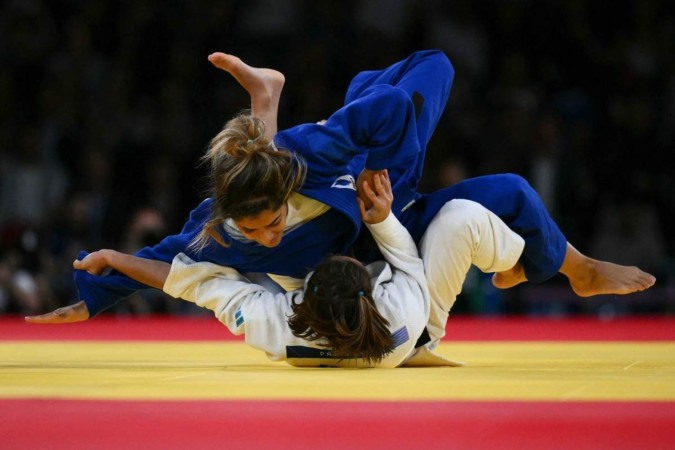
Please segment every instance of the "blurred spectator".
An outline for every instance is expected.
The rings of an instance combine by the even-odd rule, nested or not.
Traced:
[[[532,185],[541,197],[552,217],[557,220],[559,216],[558,211],[557,196],[561,167],[562,154],[566,150],[562,135],[562,130],[560,122],[557,116],[553,114],[542,114],[538,119],[535,133],[528,177]]]
[[[454,185],[469,177],[468,174],[468,170],[464,161],[458,157],[448,157],[438,167],[436,184],[432,190],[435,190]]]
[[[27,314],[34,314],[42,311],[41,298],[37,281],[30,273],[22,268],[22,262],[18,253],[14,251],[0,253],[0,312],[9,312]]]
[[[42,253],[39,235],[37,229],[18,225],[13,226],[5,226],[0,233],[0,312],[7,312],[33,315],[58,306],[52,295],[51,287],[46,276],[42,259]]]
[[[121,244],[120,251],[132,254],[147,246],[153,245],[159,242],[167,233],[165,221],[164,217],[158,209],[144,207],[137,210],[133,215],[121,240]]]
[[[157,209],[143,206],[134,213],[121,240],[119,248],[122,252],[132,254],[147,246],[155,245],[168,234],[165,219],[162,213]],[[152,289],[136,292],[126,300],[116,306],[114,310],[119,313],[149,314],[156,313],[204,313],[200,309],[191,303],[178,300],[171,297],[159,290]]]
[[[64,198],[68,182],[66,174],[60,162],[51,155],[45,154],[42,144],[42,137],[38,128],[34,126],[26,126],[20,130],[20,135],[14,148],[7,148],[0,156],[0,225],[13,222],[22,224],[38,226],[50,218],[51,214]]]
[[[100,228],[96,222],[96,207],[92,203],[93,195],[86,191],[80,191],[72,193],[51,225],[45,232],[46,245],[43,251],[43,269],[49,280],[53,296],[60,306],[64,306],[77,300],[77,292],[73,282],[73,272],[72,263],[81,250],[90,251],[99,249],[100,239]]]
[[[151,208],[139,208],[132,216],[120,241],[119,250],[123,252],[132,254],[149,245],[153,245],[161,240],[166,234],[165,220],[159,211]],[[143,291],[138,291],[123,302],[114,307],[115,312],[122,313],[149,314],[155,312],[167,312],[167,307],[173,302],[178,303],[159,290],[148,289]]]

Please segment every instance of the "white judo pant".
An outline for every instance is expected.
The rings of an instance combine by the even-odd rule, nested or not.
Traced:
[[[510,269],[518,262],[524,247],[524,240],[517,234],[508,228],[503,221],[494,214],[479,204],[468,200],[456,199],[444,205],[430,224],[418,246],[420,255],[424,262],[431,299],[429,323],[427,327],[431,340],[426,346],[433,350],[444,335],[449,312],[461,290],[467,274],[472,264],[482,271],[487,273],[504,271]]]

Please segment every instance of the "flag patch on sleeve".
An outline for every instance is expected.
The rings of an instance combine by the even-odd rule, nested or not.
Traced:
[[[241,326],[244,322],[244,318],[240,308],[239,310],[236,311],[235,315],[236,325],[237,327]]]
[[[393,341],[394,343],[394,347],[397,347],[401,345],[409,340],[409,336],[407,328],[404,326],[398,330],[393,333],[392,334]]]

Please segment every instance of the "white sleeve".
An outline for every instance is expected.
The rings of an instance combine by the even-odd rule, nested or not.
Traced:
[[[407,335],[407,341],[401,343],[400,347],[383,361],[386,366],[402,364],[413,353],[415,344],[429,320],[430,297],[423,263],[418,254],[417,248],[409,233],[392,213],[384,221],[377,224],[367,225],[376,241],[391,270],[384,270],[375,282],[373,295],[377,308],[389,322],[393,334],[398,337]]]
[[[372,234],[386,261],[396,268],[409,273],[413,276],[419,275],[420,268],[423,275],[423,264],[420,258],[416,245],[408,231],[391,212],[384,221],[376,224],[366,224]]]
[[[417,247],[409,232],[391,212],[385,221],[375,224],[367,224],[377,244],[385,259],[394,268],[394,277],[402,277],[406,279],[411,291],[419,294],[409,300],[410,302],[423,308],[428,315],[429,303],[428,286],[423,262],[419,255]]]
[[[292,313],[291,301],[299,301],[300,291],[273,294],[260,285],[254,284],[234,269],[206,262],[195,262],[182,253],[174,258],[171,269],[163,288],[166,293],[174,297],[186,300],[213,311],[216,317],[235,335],[245,334],[246,343],[258,349],[265,351],[271,359],[281,360],[286,358],[286,345],[295,343],[299,340],[291,334],[286,319]]]

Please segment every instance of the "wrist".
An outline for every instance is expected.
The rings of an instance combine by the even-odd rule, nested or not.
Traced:
[[[103,261],[106,265],[110,267],[114,267],[116,262],[118,252],[108,249],[104,249],[99,251],[102,256]]]
[[[389,210],[382,214],[379,214],[375,217],[370,218],[366,223],[369,225],[374,225],[379,224],[387,220],[391,214],[391,210]]]

